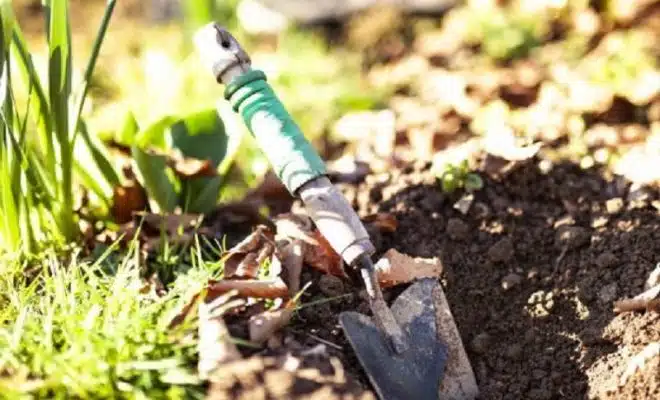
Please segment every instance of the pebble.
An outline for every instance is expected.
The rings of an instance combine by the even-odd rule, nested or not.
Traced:
[[[450,238],[454,240],[461,241],[466,239],[468,235],[469,229],[468,225],[460,219],[456,218],[452,218],[448,221],[446,230]]]
[[[599,299],[603,303],[609,303],[616,299],[618,291],[618,286],[616,282],[614,282],[605,286],[601,288],[598,294]]]
[[[515,273],[510,273],[503,278],[501,284],[502,287],[505,291],[511,289],[516,286],[520,284],[522,281],[522,277],[519,275]]]
[[[506,237],[501,239],[492,246],[490,248],[487,253],[490,260],[494,262],[508,262],[513,258],[515,254],[515,250],[512,242],[510,238]]]
[[[609,268],[613,267],[617,265],[619,261],[617,256],[610,252],[605,252],[601,253],[596,259],[596,263],[599,267],[604,268]]]
[[[607,213],[611,215],[617,214],[622,210],[624,206],[624,202],[622,198],[614,198],[607,200],[605,205],[606,207]]]
[[[522,346],[519,344],[514,344],[510,346],[509,347],[506,352],[506,357],[512,360],[518,360],[522,357],[523,350]]]
[[[340,295],[344,293],[344,285],[343,281],[339,278],[335,276],[331,275],[323,275],[320,279],[318,284],[321,292],[328,297],[332,297]]]
[[[488,333],[481,333],[474,337],[471,343],[471,347],[472,351],[478,354],[486,354],[489,350],[489,346],[491,338]]]
[[[563,248],[566,247],[570,250],[576,249],[585,245],[590,242],[590,234],[588,230],[582,227],[574,226],[562,226],[557,229],[556,239],[556,243],[559,248]]]

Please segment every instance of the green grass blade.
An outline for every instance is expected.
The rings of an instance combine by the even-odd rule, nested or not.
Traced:
[[[14,51],[15,59],[19,61],[17,64],[24,80],[29,87],[30,95],[30,105],[34,108],[33,117],[35,120],[39,137],[41,143],[45,145],[44,151],[46,155],[47,164],[49,172],[54,175],[55,166],[55,155],[53,137],[52,135],[53,129],[50,117],[50,109],[47,96],[33,62],[32,57],[28,50],[20,28],[15,26],[12,38],[12,50]],[[55,175],[51,178],[55,180]]]
[[[112,164],[108,159],[103,152],[92,139],[85,123],[81,121],[79,125],[79,130],[83,140],[93,159],[105,179],[111,186],[115,187],[121,185],[120,179]]]
[[[116,4],[116,0],[109,0],[107,3],[100,27],[94,42],[92,50],[85,72],[81,88],[79,92],[78,100],[75,109],[75,113],[72,119],[72,127],[77,127],[81,116],[87,94],[90,81],[100,52],[101,46],[104,40],[108,27],[111,18]]]
[[[55,132],[59,147],[60,174],[59,179],[60,184],[58,193],[61,201],[58,205],[57,220],[61,232],[67,240],[73,239],[75,235],[73,216],[73,196],[72,175],[73,171],[72,154],[72,145],[70,141],[69,118],[69,102],[71,91],[72,65],[71,36],[68,5],[68,0],[51,0],[49,7],[50,16],[49,31],[49,95],[51,110],[51,117],[54,123]]]

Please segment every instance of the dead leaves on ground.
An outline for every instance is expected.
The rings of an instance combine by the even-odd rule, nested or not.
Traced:
[[[263,310],[251,316],[248,323],[249,339],[255,343],[263,343],[276,332],[288,324],[297,305],[297,296],[300,291],[300,275],[304,264],[325,274],[347,278],[342,260],[319,231],[313,227],[311,220],[304,215],[282,214],[275,219],[276,232],[264,225],[257,226],[253,232],[224,254],[224,275],[222,279],[209,281],[203,291],[194,298],[172,322],[174,326],[190,316],[191,312],[209,312],[202,308],[194,309],[199,302],[201,308],[220,299],[234,298],[249,302],[258,299],[270,299],[281,305],[267,310]],[[419,278],[440,276],[442,267],[438,260],[413,259],[392,249],[376,265],[380,281],[385,288],[409,282]],[[393,214],[380,213],[365,218],[365,224],[370,224],[382,232],[394,233],[398,224]],[[204,317],[209,329],[217,334],[223,330],[222,325],[215,319]],[[171,220],[163,219],[160,224],[171,224],[170,229],[176,226]]]

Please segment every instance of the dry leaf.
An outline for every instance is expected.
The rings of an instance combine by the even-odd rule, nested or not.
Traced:
[[[199,359],[198,364],[198,371],[201,378],[206,379],[220,366],[225,363],[241,359],[239,351],[231,340],[230,335],[221,315],[213,315],[213,305],[202,302],[199,306],[199,322],[198,331],[199,335],[198,348]]]
[[[294,239],[298,239],[312,245],[317,245],[318,243],[314,237],[312,232],[313,230],[312,222],[310,218],[304,215],[300,215],[292,213],[279,214],[275,219],[275,223],[277,231],[276,238],[277,240],[283,239],[287,240]]]
[[[513,131],[509,126],[490,127],[486,133],[483,142],[484,150],[488,153],[510,161],[522,161],[534,157],[541,147],[540,143],[524,146],[520,146],[516,143],[516,139]]]
[[[271,311],[267,311],[251,318],[248,325],[250,341],[257,343],[262,343],[265,341],[276,332],[288,324],[293,314],[294,307],[288,306],[282,309]]]
[[[443,270],[443,268],[440,260],[436,258],[431,259],[413,258],[399,252],[395,249],[390,249],[384,255],[375,265],[378,275],[378,279],[383,288],[390,287],[410,282],[416,279],[424,278],[439,277]]]
[[[383,232],[387,232],[391,233],[395,232],[398,226],[398,222],[396,218],[393,214],[387,213],[376,213],[363,218],[363,222],[373,225]]]
[[[636,311],[651,310],[660,311],[660,284],[647,290],[631,299],[626,299],[614,302],[614,312],[619,313],[631,311]]]
[[[210,160],[204,160],[185,156],[177,149],[166,151],[154,148],[149,148],[144,151],[151,155],[164,156],[166,159],[166,164],[182,179],[190,179],[198,177],[211,177],[217,175],[217,171]]]
[[[282,264],[286,272],[285,275],[285,281],[288,288],[290,296],[294,296],[300,288],[300,279],[303,263],[303,258],[304,244],[300,239],[296,239],[284,247],[281,252],[283,255]]]
[[[194,158],[185,157],[177,159],[170,165],[181,179],[190,179],[198,177],[211,177],[217,175],[217,172],[210,160],[202,160]]]
[[[273,232],[267,227],[263,225],[259,225],[255,230],[242,241],[228,251],[227,255],[224,258],[224,274],[225,278],[239,277],[248,279],[255,278],[262,263],[272,255],[274,251],[273,241],[274,237]]]
[[[227,280],[209,281],[208,290],[206,301],[210,301],[219,296],[227,293],[233,290],[237,290],[237,297],[244,297],[266,298],[271,299],[288,297],[288,289],[284,282],[279,278],[274,280]]]
[[[648,344],[645,348],[633,357],[629,361],[625,371],[620,378],[619,382],[619,386],[624,386],[633,375],[639,370],[643,369],[648,361],[655,357],[660,356],[660,342],[654,342]]]
[[[145,209],[147,205],[147,197],[146,192],[142,186],[136,181],[129,181],[124,185],[113,188],[113,199],[111,213],[115,222],[122,224],[132,220],[134,212],[141,211]]]
[[[334,275],[336,276],[345,277],[346,274],[343,268],[343,261],[341,258],[330,245],[329,243],[318,230],[315,230],[312,235],[314,239],[318,242],[318,245],[312,245],[305,243],[303,254],[304,262],[310,266],[315,268],[325,273]]]

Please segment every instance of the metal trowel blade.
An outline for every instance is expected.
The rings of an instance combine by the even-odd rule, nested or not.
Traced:
[[[339,315],[340,324],[380,399],[385,400],[401,400],[414,399],[419,400],[438,399],[439,387],[447,362],[448,354],[448,346],[438,339],[435,305],[433,299],[433,290],[438,284],[437,279],[423,279],[410,286],[395,300],[391,308],[393,315],[408,339],[409,348],[399,355],[392,352],[385,337],[370,317],[354,312],[345,312]]]

